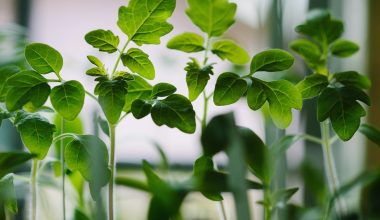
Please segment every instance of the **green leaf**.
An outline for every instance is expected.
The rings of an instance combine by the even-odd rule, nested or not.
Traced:
[[[291,108],[298,109],[298,110],[302,108],[302,98],[300,93],[296,87],[291,83],[285,80],[281,80],[269,82],[266,82],[252,77],[252,83],[248,91],[247,98],[248,104],[251,109],[256,110],[261,107],[260,105],[264,104],[264,100],[268,101],[269,105],[270,114],[276,126],[280,128],[285,128],[289,126],[291,122],[292,118],[292,113]]]
[[[234,73],[228,72],[221,74],[218,78],[215,87],[214,94],[213,98],[215,105],[221,106],[224,105],[228,105],[237,102],[247,90],[247,82],[238,75]]]
[[[179,50],[184,52],[189,53],[197,52],[205,50],[204,45],[204,38],[198,34],[189,32],[185,32],[172,38],[167,44],[167,48],[172,49]]]
[[[38,73],[43,74],[54,72],[58,75],[61,70],[63,65],[63,59],[60,53],[56,50],[48,45],[40,43],[34,43],[27,45],[25,49],[25,55],[26,59],[33,69],[37,71]]]
[[[364,124],[360,125],[359,131],[379,147],[380,147],[380,131],[374,127],[368,124]]]
[[[71,121],[75,119],[81,111],[84,103],[85,96],[85,92],[84,88],[80,82],[72,80],[63,83],[60,85],[53,88],[51,92],[50,99],[53,106],[58,113],[66,120]]]
[[[309,12],[308,17],[306,22],[296,27],[296,32],[311,37],[320,43],[324,43],[328,44],[331,43],[340,37],[343,32],[343,24],[340,20],[332,19],[329,12],[326,10],[320,9],[316,9]]]
[[[316,73],[308,76],[298,83],[296,87],[301,92],[303,100],[304,99],[308,99],[313,98],[319,95],[329,84],[328,79],[325,75],[319,74]]]
[[[212,76],[213,72],[212,71],[213,67],[211,64],[205,66],[201,68],[196,60],[193,58],[191,62],[188,62],[186,68],[185,66],[185,71],[187,71],[186,77],[186,81],[188,89],[189,97],[190,101],[192,101],[196,100],[198,96],[202,93],[208,82],[210,78],[210,73]]]
[[[125,176],[118,176],[115,178],[115,182],[118,186],[119,185],[127,187],[134,189],[136,189],[140,191],[150,192],[149,189],[149,188],[145,182],[132,178]]]
[[[341,39],[336,41],[331,45],[330,49],[331,53],[335,56],[341,57],[343,58],[348,57],[354,54],[358,51],[359,51],[359,46],[355,43],[351,41]]]
[[[128,86],[128,92],[126,96],[126,99],[123,111],[128,112],[131,110],[131,106],[134,101],[138,99],[140,99],[144,100],[149,99],[151,95],[152,87],[148,82],[141,77],[135,75],[133,81],[129,81],[127,82]]]
[[[282,189],[275,192],[273,196],[273,203],[276,208],[281,208],[285,206],[285,205],[292,196],[297,192],[299,188],[291,188],[287,189]]]
[[[361,89],[369,89],[371,86],[371,82],[366,75],[362,75],[354,71],[345,71],[347,72],[343,72],[335,73],[332,78],[337,82],[338,82],[346,86],[354,86]]]
[[[175,8],[176,2],[175,0],[130,0],[128,6],[129,7],[121,6],[119,9],[118,19],[117,23],[121,30],[128,36],[129,40],[134,41],[137,45],[141,46],[143,44],[160,44],[160,37],[161,37],[169,33],[174,27],[166,21],[172,14]]]
[[[361,90],[355,87],[349,86],[344,87],[336,88],[331,88],[329,87],[324,90],[318,98],[317,109],[318,120],[321,122],[329,118],[332,124],[333,129],[342,140],[347,141],[353,136],[358,129],[360,125],[360,118],[366,115],[364,108],[356,101],[358,100],[370,106],[370,100],[367,94]]]
[[[286,153],[287,150],[294,144],[298,141],[303,139],[303,135],[288,135],[284,136],[280,139],[279,140],[274,142],[271,146],[270,148],[272,156],[275,158],[279,155]]]
[[[8,112],[3,110],[4,109],[0,108],[0,127],[1,125],[3,120],[10,118],[12,116],[11,113]]]
[[[144,100],[138,99],[139,100],[135,100],[132,104],[131,111],[132,113],[135,118],[140,119],[148,115],[151,111],[152,105],[148,102]]]
[[[135,79],[135,76],[132,74],[125,71],[116,71],[114,74],[113,79],[120,79],[128,81],[131,81]]]
[[[99,126],[105,135],[106,134],[108,136],[110,136],[109,128],[108,124],[106,120],[99,116],[97,118],[97,122]]]
[[[7,174],[8,174],[14,171],[14,169],[23,164],[32,158],[33,156],[32,154],[25,152],[20,152],[12,151],[10,152],[0,152],[0,168],[1,166],[0,173],[0,178],[1,178]]]
[[[4,204],[6,209],[10,211],[11,213],[16,214],[18,211],[17,202],[17,198],[14,185],[13,182],[13,175],[11,174],[8,175],[0,179],[0,204]],[[0,207],[1,209],[4,207]]]
[[[36,158],[40,160],[44,159],[48,152],[52,143],[53,139],[53,134],[55,131],[55,125],[51,124],[48,120],[36,113],[29,113],[22,111],[20,111],[16,114],[14,123],[18,130],[20,134],[23,143],[29,150],[32,154],[36,155]]]
[[[159,126],[164,125],[164,124],[171,128],[175,127],[182,131],[186,133],[194,133],[196,128],[195,117],[195,113],[192,105],[190,101],[185,97],[178,94],[174,94],[169,96],[162,100],[156,100],[151,110],[151,115],[154,122]]]
[[[108,167],[108,161],[109,159],[108,154],[107,147],[102,140],[95,136],[91,135],[76,135],[71,142],[69,142],[65,148],[65,157],[67,166],[70,170],[74,171],[78,170],[85,179],[89,182],[90,186],[90,191],[93,198],[95,201],[99,197],[100,189],[108,183],[111,173]]]
[[[176,92],[176,87],[168,83],[158,83],[153,87],[151,96],[154,97],[165,97],[170,95]]]
[[[30,101],[32,107],[33,106],[36,109],[42,106],[46,101],[50,93],[50,87],[47,83],[47,80],[39,74],[37,72],[28,70],[29,71],[22,71],[14,75],[8,79],[7,83],[10,87],[7,94],[6,99],[6,106],[9,111],[13,111],[21,108]]]
[[[101,68],[105,66],[104,65],[98,58],[94,56],[88,55],[87,57],[90,62],[96,66]]]
[[[91,68],[86,71],[86,75],[98,77],[99,76],[107,76],[107,74],[104,69],[98,67],[95,67]]]
[[[127,53],[122,55],[121,58],[122,61],[125,67],[126,65],[132,72],[137,73],[142,76],[146,78],[151,80],[154,79],[155,75],[155,71],[154,67],[152,63],[149,59],[149,55],[145,53],[141,50],[137,48],[130,48]]]
[[[9,78],[20,71],[20,69],[16,66],[5,66],[0,68],[0,102],[4,102],[8,91],[10,88],[10,87],[7,82],[8,78]]]
[[[246,64],[249,60],[250,59],[249,55],[246,51],[246,50],[241,47],[231,40],[220,40],[213,43],[213,45],[211,51],[223,60],[226,59],[235,64],[241,65]]]
[[[237,7],[235,3],[229,3],[228,0],[188,0],[189,7],[186,11],[186,13],[190,18],[194,24],[200,28],[203,32],[207,33],[209,37],[214,37],[221,36],[235,21],[234,19]]]
[[[112,124],[116,124],[119,119],[124,106],[127,92],[127,83],[123,80],[108,80],[106,81],[99,82],[98,87],[96,94],[99,94],[98,99],[104,113],[108,121]]]
[[[320,49],[316,44],[309,40],[305,39],[298,39],[293,41],[292,41],[289,46],[292,50],[298,54],[301,58],[305,60],[308,65],[313,68],[314,66],[320,62],[321,57],[321,53]]]
[[[264,71],[273,72],[286,70],[290,68],[293,64],[294,60],[293,56],[289,53],[283,50],[279,49],[271,49],[259,53],[254,56],[251,62],[250,69],[250,73],[252,74],[258,71]]]
[[[119,38],[113,34],[113,32],[109,30],[103,30],[99,29],[90,32],[85,35],[85,39],[87,43],[98,49],[103,52],[112,53],[118,50],[119,40]]]

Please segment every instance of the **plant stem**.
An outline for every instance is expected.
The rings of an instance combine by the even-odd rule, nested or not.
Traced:
[[[109,220],[113,220],[114,218],[114,209],[113,205],[114,201],[113,191],[114,183],[115,161],[115,145],[116,125],[112,124],[109,123],[110,137],[110,162],[109,166],[111,170],[110,182],[109,183],[109,195],[108,202]]]
[[[204,106],[203,107],[203,117],[201,121],[202,131],[205,129],[207,123],[207,119],[208,103],[208,98],[205,91],[203,91]]]
[[[63,220],[66,220],[66,211],[65,194],[65,165],[64,148],[64,139],[61,139],[60,142],[60,147],[61,165],[62,185],[62,208],[63,216],[62,214]],[[65,120],[62,116],[61,118],[61,134],[63,134],[65,129]]]
[[[328,121],[325,121],[321,123],[322,148],[324,158],[324,162],[325,170],[328,182],[331,195],[335,195],[339,186],[339,183],[335,166],[335,163],[333,155],[331,150],[330,139],[330,131]],[[341,214],[345,212],[345,205],[343,200],[341,200],[338,196],[337,201],[337,215]]]
[[[266,220],[270,220],[271,218],[271,204],[269,202],[269,196],[271,192],[270,193],[271,189],[270,190],[269,186],[266,186],[264,190],[264,219]]]
[[[31,217],[30,219],[32,220],[36,220],[37,204],[37,178],[38,160],[36,159],[34,159],[32,163],[31,176]]]
[[[130,42],[130,38],[123,47],[121,51],[120,52],[119,50],[120,54],[117,59],[111,74],[111,78],[113,77],[114,73],[115,73],[121,59],[121,57],[127,47]]]

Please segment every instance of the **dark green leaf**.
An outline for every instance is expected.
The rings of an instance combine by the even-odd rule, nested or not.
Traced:
[[[0,178],[11,172],[17,167],[23,164],[32,158],[33,156],[32,154],[24,152],[17,152],[13,151],[15,152],[0,152],[0,168],[1,166],[0,173]]]
[[[165,97],[170,95],[176,92],[176,87],[168,83],[158,83],[153,87],[151,96],[154,97]]]
[[[198,62],[194,59],[192,59],[192,61],[187,63],[187,66],[185,67],[185,71],[187,71],[186,77],[186,81],[188,89],[189,97],[190,101],[194,101],[203,91],[207,84],[209,79],[210,79],[210,73],[212,76],[213,72],[212,73],[213,66],[211,65],[207,65],[202,68],[199,66]]]
[[[343,58],[348,57],[359,51],[359,46],[355,43],[351,41],[341,39],[336,41],[331,45],[330,49],[332,54],[336,56],[341,57]]]
[[[202,51],[205,50],[204,45],[204,38],[198,34],[189,32],[185,32],[172,38],[167,44],[168,49],[174,49],[189,53]]]
[[[195,25],[199,27],[203,32],[207,33],[209,37],[221,36],[235,21],[234,19],[237,7],[235,3],[229,3],[228,0],[188,0],[189,8],[185,11]]]
[[[128,112],[131,110],[132,103],[136,100],[139,99],[145,100],[150,98],[152,90],[152,86],[141,77],[139,76],[134,76],[134,80],[132,81],[128,81],[128,92],[126,96],[126,99],[123,111]]]
[[[61,70],[63,65],[63,59],[61,55],[58,51],[51,47],[45,44],[39,43],[33,43],[28,45],[27,45],[25,49],[25,55],[26,59],[33,69],[37,71],[38,73],[43,74],[54,72],[58,75]]]
[[[264,71],[273,72],[286,70],[290,68],[293,64],[294,60],[293,56],[289,53],[283,50],[279,49],[271,49],[259,53],[254,56],[251,62],[250,69],[250,73],[252,74],[258,71]]]
[[[380,131],[374,127],[368,124],[362,124],[359,129],[360,132],[379,147],[380,147]]]
[[[72,80],[63,83],[60,85],[53,88],[51,92],[50,99],[53,106],[58,113],[66,120],[71,121],[75,119],[81,111],[84,103],[85,95],[85,91],[83,86],[78,81]]]
[[[98,89],[96,93],[99,94],[98,100],[107,119],[111,124],[116,124],[119,119],[125,103],[125,97],[127,93],[127,83],[123,80],[109,80],[98,83]]]
[[[110,136],[109,131],[109,127],[107,121],[99,116],[97,118],[97,122],[99,125],[104,134],[107,134],[105,135]]]
[[[131,112],[135,118],[140,119],[148,115],[151,111],[152,105],[144,100],[138,99],[139,100],[135,100],[132,104]]]
[[[354,71],[345,71],[347,72],[343,72],[335,73],[332,78],[336,80],[335,81],[340,83],[346,86],[353,86],[357,87],[361,89],[369,89],[371,86],[371,81],[364,75],[362,75]]]
[[[311,67],[313,67],[317,64],[318,64],[321,58],[321,52],[319,48],[316,44],[309,40],[305,39],[299,39],[292,41],[289,46],[289,47],[305,60],[307,64]]]
[[[76,208],[74,212],[74,215],[73,220],[91,220],[91,218],[86,215],[83,211],[77,208]]]
[[[7,119],[11,117],[11,113],[8,112],[4,110],[0,107],[0,127],[1,125],[3,120]]]
[[[297,89],[301,92],[303,100],[304,99],[308,99],[313,98],[319,95],[323,89],[324,90],[327,87],[329,83],[327,77],[327,76],[321,74],[315,73],[317,74],[313,74],[306,77],[301,81],[297,84]]]
[[[20,71],[20,70],[18,67],[14,66],[6,66],[0,68],[0,102],[4,102],[8,91],[10,87],[9,86],[7,82],[8,77],[9,78]]]
[[[19,111],[16,115],[14,123],[18,130],[20,134],[22,141],[32,154],[36,155],[37,159],[41,160],[45,158],[49,150],[53,140],[53,134],[55,131],[55,125],[49,123],[49,121],[36,113],[28,113],[23,111]]]
[[[9,111],[13,111],[21,108],[29,102],[30,106],[36,109],[42,106],[46,101],[50,93],[50,87],[47,83],[47,80],[35,71],[22,71],[9,78],[7,82],[10,87],[7,94],[6,101],[6,106]]]
[[[129,73],[125,71],[116,71],[114,74],[113,79],[122,79],[127,81],[131,81],[135,79],[135,76],[130,73]]]
[[[250,59],[249,55],[246,51],[246,50],[242,48],[233,41],[231,40],[220,40],[213,43],[213,45],[211,51],[223,60],[226,59],[235,64],[237,64],[241,65],[246,64],[249,60]]]
[[[358,88],[349,86],[337,88],[331,88],[329,87],[324,90],[318,98],[317,109],[318,120],[322,122],[328,118],[330,118],[334,130],[341,139],[345,141],[349,140],[354,134],[358,129],[360,125],[360,118],[366,115],[364,108],[356,101],[358,100],[367,104],[370,105],[370,100],[367,94]]]
[[[108,30],[103,30],[99,29],[90,32],[85,35],[85,39],[87,43],[91,45],[95,48],[99,49],[99,51],[107,52],[108,53],[112,53],[118,50],[119,38],[112,33],[112,31]]]
[[[149,188],[145,182],[133,178],[122,176],[118,176],[115,178],[115,182],[118,186],[119,185],[127,187],[134,189],[140,190],[141,191],[150,192]]]
[[[227,72],[220,75],[217,80],[215,87],[213,99],[215,104],[219,106],[232,104],[233,103],[237,102],[247,90],[247,82],[238,75],[234,73],[228,72]]]
[[[18,211],[17,203],[17,199],[15,189],[13,182],[13,176],[14,175],[10,174],[0,179],[0,204],[4,204],[6,209],[10,211],[11,213],[16,214]],[[0,207],[1,209],[4,207]]]
[[[118,19],[117,23],[121,30],[128,36],[129,40],[134,41],[137,45],[141,46],[143,44],[160,44],[160,38],[170,32],[174,27],[166,21],[172,14],[175,8],[176,2],[175,0],[130,0],[128,6],[129,7],[122,6],[119,8],[119,12]]]
[[[127,53],[122,55],[121,59],[124,65],[128,67],[132,72],[137,73],[142,76],[146,78],[151,80],[154,79],[155,75],[155,71],[154,67],[152,63],[149,59],[149,55],[145,53],[141,50],[137,48],[130,48]]]
[[[196,128],[195,117],[195,113],[192,105],[190,101],[185,97],[181,95],[177,94],[173,94],[162,100],[157,100],[154,104],[151,110],[151,115],[154,122],[159,126],[164,125],[164,124],[171,128],[175,127],[182,131],[186,133],[194,133]]]
[[[95,136],[91,135],[76,135],[73,139],[65,148],[65,155],[66,163],[69,169],[74,171],[78,170],[85,179],[89,182],[90,186],[90,191],[93,198],[97,200],[101,188],[106,185],[109,181],[110,175],[111,173],[108,167],[108,161],[109,159],[108,154],[107,147],[102,140]]]

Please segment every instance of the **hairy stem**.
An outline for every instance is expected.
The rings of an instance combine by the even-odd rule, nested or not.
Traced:
[[[111,174],[110,178],[109,187],[108,204],[109,220],[113,220],[114,218],[114,192],[113,194],[114,188],[112,187],[114,187],[115,159],[115,145],[116,125],[110,124],[109,122],[110,138],[110,162],[109,166],[111,170]]]
[[[65,166],[64,147],[64,139],[61,139],[60,142],[60,152],[61,166],[62,184],[62,210],[63,214],[62,216],[63,220],[67,219],[66,218],[66,212],[65,193]],[[63,134],[65,129],[65,120],[62,116],[61,118],[61,134]]]
[[[37,178],[38,160],[36,159],[34,159],[32,163],[31,176],[31,218],[29,219],[33,220],[36,220],[37,212]]]

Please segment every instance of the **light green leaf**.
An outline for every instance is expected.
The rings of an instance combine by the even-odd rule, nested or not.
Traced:
[[[294,60],[293,56],[289,53],[283,50],[279,49],[271,49],[259,53],[254,56],[251,62],[250,69],[250,73],[252,74],[258,71],[264,71],[273,72],[286,70],[290,68],[293,64]]]
[[[6,106],[9,111],[13,111],[21,108],[30,101],[30,107],[34,107],[36,109],[42,106],[46,101],[50,93],[50,87],[47,83],[46,79],[36,72],[28,70],[26,71],[22,71],[14,75],[8,79],[7,83],[10,88],[8,91],[6,98]]]
[[[237,7],[235,3],[229,3],[228,0],[188,0],[189,8],[185,11],[195,25],[199,27],[203,32],[207,33],[209,37],[214,37],[221,36],[235,21],[234,19]]]
[[[71,142],[69,142],[65,148],[65,157],[67,166],[70,170],[74,171],[78,170],[84,178],[89,182],[91,194],[94,200],[98,199],[100,193],[100,189],[108,183],[111,173],[108,164],[109,159],[108,154],[107,147],[102,140],[95,136],[91,135],[76,135]]]
[[[368,78],[367,76],[359,74],[358,72],[352,71],[347,71],[345,72],[341,72],[333,74],[333,77],[332,77],[335,81],[347,86],[354,86],[361,89],[369,89],[371,86],[371,82]]]
[[[358,129],[360,125],[360,118],[366,115],[364,108],[356,101],[358,100],[370,106],[370,100],[367,94],[361,90],[355,87],[349,86],[344,87],[336,88],[331,88],[329,87],[324,90],[318,98],[317,109],[318,120],[322,122],[328,118],[330,118],[331,123],[334,130],[337,134],[342,140],[347,141],[353,136]]]
[[[86,71],[86,75],[98,77],[99,76],[107,76],[107,74],[104,69],[98,67],[95,67],[91,68]]]
[[[84,88],[80,82],[73,80],[62,83],[61,85],[60,85],[53,88],[51,92],[50,99],[53,106],[56,111],[64,118],[69,121],[71,121],[75,119],[81,111],[84,103],[85,96],[85,92]]]
[[[317,96],[321,93],[321,91],[325,89],[329,84],[328,80],[326,76],[321,74],[313,74],[306,77],[301,81],[297,84],[297,89],[301,92],[303,100],[304,99],[308,99],[313,98]]]
[[[364,135],[370,140],[375,143],[379,148],[380,146],[380,131],[374,127],[368,124],[362,124],[359,129],[360,132]]]
[[[174,27],[166,21],[172,14],[175,8],[176,2],[175,0],[130,0],[128,6],[129,7],[122,6],[119,8],[119,12],[118,19],[117,23],[121,30],[128,36],[129,40],[134,41],[137,45],[141,46],[143,44],[160,44],[160,37],[161,37],[169,33]]]
[[[16,114],[14,123],[18,130],[20,134],[23,143],[28,149],[31,153],[36,155],[36,158],[40,160],[44,159],[48,152],[52,143],[53,139],[53,134],[55,131],[55,125],[51,124],[48,120],[36,113],[29,113],[22,111],[20,111]]]
[[[156,100],[151,110],[151,115],[154,122],[159,126],[166,125],[171,128],[175,127],[182,131],[186,133],[194,133],[196,128],[195,117],[195,113],[192,105],[190,101],[185,97],[178,94],[174,94],[169,96],[162,100]]]
[[[152,63],[149,59],[149,55],[145,53],[141,50],[137,48],[130,48],[127,53],[122,55],[121,58],[122,61],[125,67],[126,65],[132,72],[137,73],[142,76],[146,78],[151,80],[154,79],[155,75],[155,71],[154,67]]]
[[[170,95],[176,92],[176,87],[168,83],[159,83],[153,86],[151,97],[152,96],[153,98],[158,97],[165,97]]]
[[[252,77],[252,84],[248,91],[248,95],[247,99],[249,107],[254,110],[258,109],[260,105],[264,104],[264,99],[268,100],[269,106],[270,114],[276,126],[280,128],[285,128],[289,126],[291,122],[292,118],[292,108],[300,110],[302,107],[302,98],[300,93],[296,87],[291,83],[285,80],[281,80],[269,82],[266,82]]]
[[[319,47],[313,42],[309,40],[305,39],[299,39],[292,41],[289,46],[293,51],[297,53],[300,57],[306,61],[307,65],[308,65],[313,68],[315,66],[320,62],[321,56],[321,52]]]
[[[214,42],[211,51],[223,60],[226,59],[235,64],[237,64],[241,65],[246,64],[249,60],[250,59],[249,55],[246,51],[246,50],[241,47],[231,40],[221,40]]]
[[[192,101],[196,100],[198,96],[202,93],[207,84],[210,77],[213,73],[212,71],[213,67],[211,64],[205,66],[201,68],[197,61],[193,58],[192,61],[187,63],[187,67],[186,65],[185,70],[187,72],[186,77],[186,81],[188,89],[189,97],[190,101]]]
[[[331,53],[335,56],[341,57],[343,58],[348,57],[356,53],[360,49],[358,45],[352,41],[340,39],[340,40],[335,41],[331,46],[330,49]]]
[[[125,103],[125,97],[127,93],[127,83],[123,80],[109,80],[103,81],[98,83],[96,94],[99,94],[98,99],[104,113],[108,121],[112,124],[116,124],[119,119]]]
[[[151,111],[152,105],[148,102],[144,100],[138,99],[139,100],[135,100],[132,104],[131,111],[132,113],[135,118],[140,119],[148,115]]]
[[[63,59],[60,53],[56,50],[48,45],[40,43],[34,43],[27,45],[25,49],[25,55],[26,59],[33,69],[37,71],[38,73],[43,74],[54,72],[58,75],[61,70],[63,65]]]
[[[0,152],[0,168],[1,166],[0,173],[0,178],[11,172],[17,167],[25,163],[33,157],[33,155],[29,153],[25,152],[22,152],[13,151],[9,152]]]
[[[10,87],[7,82],[8,78],[9,78],[20,71],[20,69],[16,66],[5,66],[0,68],[0,102],[4,102],[8,91]]]
[[[98,49],[103,52],[112,53],[118,50],[119,38],[112,33],[112,31],[108,30],[103,30],[99,29],[90,32],[85,35],[85,39],[87,43]]]
[[[151,95],[152,90],[152,86],[141,77],[139,76],[134,76],[134,80],[133,81],[129,81],[127,82],[128,86],[128,92],[125,99],[125,104],[123,110],[123,111],[128,112],[131,110],[131,106],[134,101],[138,99],[143,99],[141,100],[149,99]]]
[[[205,50],[204,45],[204,38],[198,34],[189,32],[185,32],[172,38],[167,44],[167,48],[172,49],[179,50],[184,52],[189,53],[197,52]]]
[[[16,214],[18,211],[17,202],[17,198],[14,185],[13,182],[13,175],[11,174],[8,175],[0,179],[0,205],[2,205],[3,204],[7,210],[14,214]],[[1,210],[2,209],[4,208],[0,206]]]
[[[232,104],[233,103],[237,102],[247,90],[247,82],[238,75],[234,73],[227,72],[220,75],[217,80],[215,87],[213,99],[215,104],[219,106]]]
[[[104,65],[98,58],[94,56],[88,55],[87,57],[90,62],[96,66],[100,68],[104,67]]]

